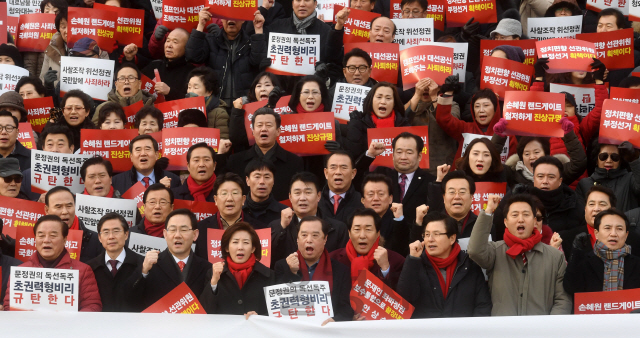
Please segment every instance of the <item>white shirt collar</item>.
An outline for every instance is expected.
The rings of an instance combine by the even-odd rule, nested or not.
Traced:
[[[189,257],[188,255],[185,259],[181,260],[177,258],[177,257],[172,254],[172,256],[174,259],[176,263],[176,264],[181,261],[185,263],[185,265],[187,264]]]
[[[116,259],[117,262],[121,264],[122,263],[124,262],[126,255],[126,251],[123,246],[123,248],[121,252]],[[109,260],[111,260],[110,256],[105,251],[105,264],[110,265]]]
[[[333,196],[335,195],[339,195],[342,199],[344,199],[346,195],[346,191],[345,193],[337,194],[330,190],[329,191],[329,197],[332,201],[333,200]]]

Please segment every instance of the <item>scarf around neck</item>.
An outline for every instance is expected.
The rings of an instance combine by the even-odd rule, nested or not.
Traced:
[[[604,262],[605,268],[603,282],[603,291],[614,291],[623,289],[624,281],[624,257],[631,254],[631,247],[625,244],[623,247],[617,250],[611,250],[606,247],[606,245],[598,240],[594,246],[594,254]]]
[[[542,237],[541,233],[534,228],[533,234],[529,238],[525,239],[521,239],[517,237],[509,232],[508,228],[506,228],[503,238],[509,249],[505,252],[514,259],[520,256],[524,253],[531,250],[533,247],[541,241]]]
[[[332,291],[333,283],[333,277],[331,261],[329,257],[329,253],[325,248],[320,259],[313,275],[313,279],[310,279],[308,268],[305,260],[300,251],[298,249],[297,253],[300,264],[300,271],[302,275],[302,281],[308,281],[312,280],[317,281],[326,281],[329,283],[330,291]]]
[[[315,110],[311,111],[309,111],[305,110],[301,103],[298,103],[297,107],[296,108],[296,112],[300,114],[307,113],[311,113],[324,112],[324,104],[321,103]]]
[[[312,13],[307,17],[303,19],[299,19],[295,14],[295,13],[292,14],[293,18],[294,25],[296,26],[296,30],[301,34],[307,34],[306,29],[312,25],[315,20],[317,16],[317,12],[314,8],[314,12]]]
[[[439,281],[445,300],[450,286],[457,266],[458,256],[461,251],[460,245],[456,242],[453,246],[448,257],[443,259],[444,258],[439,258],[429,255],[425,247],[425,252],[427,257],[433,266]],[[442,269],[446,269],[446,282],[444,278],[439,270]]]
[[[392,111],[390,115],[384,118],[380,118],[372,112],[371,115],[373,122],[377,129],[378,128],[390,128],[395,126],[395,111]]]
[[[80,230],[79,221],[78,217],[76,216],[74,216],[74,220],[70,228],[68,229],[73,230]]]
[[[253,217],[255,215],[256,217],[262,215],[267,209],[270,205],[273,200],[273,198],[271,194],[265,201],[259,202],[252,201],[251,194],[248,194],[246,201],[247,205],[251,212]]]
[[[256,262],[255,254],[254,256],[253,252],[250,257],[246,262],[242,263],[236,263],[232,260],[230,256],[227,256],[226,260],[229,271],[232,273],[236,280],[240,289],[242,288],[252,271]]]
[[[66,247],[55,260],[49,261],[45,260],[36,250],[36,254],[39,262],[42,266],[44,268],[55,268],[60,262],[63,258],[68,252],[67,253]]]
[[[112,198],[114,194],[114,189],[112,185],[108,193],[105,197],[110,198]],[[85,187],[85,190],[83,192],[84,195],[90,195]]]
[[[149,221],[149,220],[145,218],[144,221],[144,227],[145,231],[148,235],[160,238],[163,238],[163,232],[165,225],[165,223],[154,224]]]
[[[188,189],[190,193],[193,197],[195,201],[206,201],[206,197],[210,194],[213,189],[213,187],[216,177],[214,173],[209,180],[200,185],[193,179],[191,175],[188,176],[187,181]]]
[[[368,270],[373,267],[374,263],[374,253],[377,248],[379,244],[380,237],[378,237],[368,253],[362,256],[358,256],[358,254],[350,238],[345,248],[347,256],[351,263],[351,278],[353,282],[355,282],[361,270]]]
[[[529,181],[533,182],[533,174],[526,166],[523,162],[524,161],[518,161],[516,164],[516,171],[521,172],[522,176]]]

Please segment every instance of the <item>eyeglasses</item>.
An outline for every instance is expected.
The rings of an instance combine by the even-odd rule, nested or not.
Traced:
[[[417,9],[412,10],[406,9],[402,11],[403,14],[407,16],[411,15],[414,17],[416,17],[422,14],[425,11],[421,11]]]
[[[610,153],[612,154],[605,152],[598,154],[598,159],[601,161],[605,161],[610,157],[613,162],[619,162],[620,160],[620,155],[617,153]]]
[[[321,95],[320,91],[315,91],[316,90],[312,91],[305,91],[301,92],[301,96],[305,96],[307,97],[311,95],[314,96],[319,96]]]
[[[86,109],[84,107],[76,106],[66,106],[65,108],[64,106],[64,111],[68,113],[74,111],[74,110],[78,112],[82,112]]]
[[[133,76],[129,76],[127,77],[121,77],[117,78],[117,82],[122,83],[126,83],[128,81],[130,83],[134,82],[138,80],[139,79]]]
[[[360,66],[352,66],[354,65],[345,67],[349,73],[355,73],[357,69],[359,73],[363,73],[367,71],[370,68],[367,66],[362,65]]]
[[[148,201],[145,204],[152,208],[156,206],[156,205],[160,205],[161,207],[165,207],[169,205],[169,201],[163,199],[159,201],[154,200]]]
[[[5,183],[10,184],[11,182],[15,182],[18,184],[22,183],[23,179],[23,177],[19,175],[10,175],[12,176],[4,177],[3,178]]]
[[[435,232],[433,233],[425,232],[424,234],[424,238],[430,238],[428,237],[438,238],[440,236],[445,236],[448,234],[444,233]]]
[[[112,230],[104,230],[100,232],[101,235],[109,237],[112,233],[114,236],[118,236],[124,232],[122,229],[116,229]]]
[[[9,133],[13,132],[17,127],[9,125],[5,126],[0,126],[0,132],[3,132],[1,131],[6,130],[8,134]]]
[[[216,194],[222,198],[225,198],[229,196],[231,194],[234,198],[242,195],[242,193],[238,191],[233,191],[230,193],[226,191],[223,191],[218,194]]]
[[[177,233],[181,233],[182,234],[188,233],[189,231],[193,231],[196,229],[191,229],[186,227],[182,227],[178,228],[174,227],[171,227],[167,229],[167,233],[173,235]]]

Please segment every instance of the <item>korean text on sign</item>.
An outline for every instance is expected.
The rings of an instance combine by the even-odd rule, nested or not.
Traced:
[[[275,74],[284,75],[313,75],[315,72],[315,65],[320,56],[320,35],[287,34],[275,33],[271,32],[269,35],[268,50],[267,54],[271,61],[271,65],[267,70]]]
[[[63,270],[59,269],[20,267],[13,266],[11,270],[9,291],[10,305],[11,310],[27,310],[67,311],[78,312],[79,292],[79,271],[70,269]]]
[[[56,186],[65,186],[75,193],[82,193],[84,190],[84,183],[81,178],[80,171],[82,164],[87,160],[93,156],[89,155],[69,154],[55,153],[36,150],[31,150],[32,175],[31,178],[32,191],[38,193],[43,193],[51,189]]]
[[[281,284],[265,287],[264,290],[268,311],[270,317],[280,318],[290,320],[297,320],[297,319],[318,321],[320,323],[334,315],[329,285],[327,281],[311,281],[304,282]]]

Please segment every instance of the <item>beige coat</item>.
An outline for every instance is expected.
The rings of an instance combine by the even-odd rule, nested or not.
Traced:
[[[535,315],[564,314],[570,314],[572,309],[572,302],[563,287],[563,280],[566,267],[566,263],[562,252],[548,245],[541,243],[536,244],[532,250],[526,253],[528,263],[525,267],[521,258],[514,259],[506,254],[508,247],[504,241],[492,242],[487,241],[492,227],[492,217],[481,211],[473,229],[468,246],[468,253],[471,259],[487,271],[493,305],[492,316]]]

